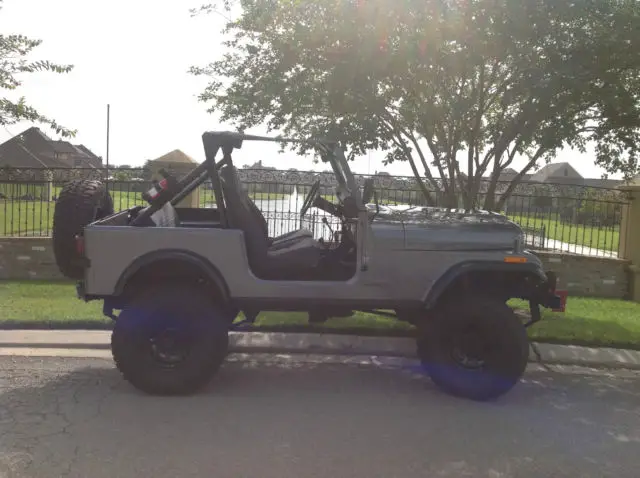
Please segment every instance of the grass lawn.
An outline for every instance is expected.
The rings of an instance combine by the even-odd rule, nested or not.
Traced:
[[[55,203],[38,200],[34,201],[20,200],[6,200],[0,199],[0,236],[46,236],[50,235],[52,228]],[[114,209],[118,211],[138,205],[146,204],[139,192],[113,190],[111,194],[114,204]],[[251,196],[260,205],[260,201],[282,200],[286,194],[274,193],[256,193]],[[203,190],[200,194],[200,207],[209,207],[215,203],[215,198],[212,190]]]
[[[48,235],[53,221],[53,203],[42,202],[38,201],[10,201],[0,200],[0,236],[31,236]]]
[[[523,214],[508,214],[509,218],[524,227],[540,228],[545,226],[547,238],[571,244],[610,251],[617,251],[619,244],[619,226],[611,227],[595,227],[561,223],[557,218],[551,217],[545,218]],[[0,236],[31,236],[50,235],[53,221],[54,203],[40,200],[31,201],[14,199],[8,200],[0,199]],[[111,192],[116,212],[139,204],[145,204],[141,193],[129,190],[135,185],[128,183],[116,183],[111,186]],[[38,197],[44,195],[44,186],[37,184],[25,184],[19,185],[2,183],[0,187],[0,192],[10,197],[29,194]],[[258,192],[249,190],[249,194],[261,209],[267,208],[267,202],[285,199],[287,195],[282,193],[268,192]],[[203,188],[200,191],[200,207],[209,207],[215,204],[214,190]],[[63,187],[58,185],[53,188],[52,195],[57,196]],[[328,194],[322,194],[327,199],[335,203],[335,196]],[[298,202],[299,207],[307,194],[301,193]],[[391,202],[382,199],[381,203]]]
[[[569,297],[566,314],[544,312],[544,320],[529,329],[530,338],[537,341],[597,346],[623,347],[640,349],[640,304],[617,300]],[[101,302],[84,303],[76,298],[73,284],[66,283],[24,282],[0,282],[0,328],[20,328],[97,329],[110,327],[111,321],[101,316]],[[374,335],[398,335],[411,336],[414,327],[396,320],[371,314],[359,313],[353,317],[344,319],[332,319],[323,325],[308,326],[305,313],[261,313],[256,323],[258,329],[317,330]],[[524,303],[515,300],[511,305],[516,308],[527,308]]]
[[[558,220],[551,218],[543,218],[531,216],[509,215],[509,219],[519,224],[524,227],[531,227],[539,230],[543,225],[546,230],[546,234],[547,238],[557,240],[565,243],[581,245],[587,247],[610,251],[617,251],[619,244],[619,226],[599,228],[595,227],[572,224],[562,223]]]

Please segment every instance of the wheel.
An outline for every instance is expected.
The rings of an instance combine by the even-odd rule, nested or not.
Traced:
[[[58,267],[63,275],[71,279],[80,280],[84,275],[84,267],[78,262],[79,256],[76,248],[75,237],[82,232],[84,227],[89,224],[113,213],[113,202],[103,183],[92,180],[75,180],[66,184],[60,193],[55,205],[53,221],[52,240],[55,259]]]
[[[436,385],[446,392],[458,396],[481,401],[494,399],[506,393],[514,387],[524,373],[528,361],[529,345],[525,327],[510,308],[501,301],[483,298],[469,298],[461,301],[447,303],[440,307],[420,330],[418,341],[418,355],[425,370]]]
[[[204,293],[195,288],[182,285],[170,285],[146,289],[129,301],[116,320],[111,339],[112,354],[116,365],[125,379],[138,389],[149,394],[162,395],[181,395],[194,393],[206,385],[224,362],[228,349],[228,327],[232,319]]]

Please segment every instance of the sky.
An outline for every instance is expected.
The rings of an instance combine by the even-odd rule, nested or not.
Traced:
[[[202,65],[215,60],[224,53],[222,29],[226,20],[215,14],[192,17],[189,10],[202,4],[203,0],[111,0],[107,2],[80,0],[4,0],[0,14],[0,31],[4,34],[19,33],[44,42],[33,52],[32,59],[44,59],[63,64],[74,64],[74,70],[69,74],[40,73],[25,75],[18,93],[43,114],[55,118],[60,124],[78,131],[72,142],[84,144],[102,157],[106,157],[106,107],[111,104],[110,141],[110,163],[117,165],[142,166],[146,160],[156,158],[178,148],[198,161],[204,160],[201,136],[204,131],[233,129],[230,124],[220,124],[197,97],[205,86],[208,79],[188,74],[189,67]],[[236,164],[243,165],[262,160],[263,164],[281,169],[328,169],[322,165],[314,165],[312,156],[302,157],[292,153],[278,154],[278,145],[245,144],[235,157]],[[412,175],[407,162],[383,166],[384,153],[374,152],[355,160],[351,166],[354,171],[362,174],[384,171],[397,175]],[[602,171],[594,165],[592,153],[582,154],[576,151],[563,150],[556,161],[568,161],[585,177],[601,177]],[[0,143],[33,125],[21,123],[0,130]],[[258,128],[247,133],[265,134],[267,130]],[[56,138],[55,133],[43,126],[44,133]]]

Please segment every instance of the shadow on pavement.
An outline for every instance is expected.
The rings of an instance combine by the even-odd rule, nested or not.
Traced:
[[[205,392],[189,397],[155,397],[143,395],[124,382],[109,362],[101,361],[87,368],[81,360],[66,371],[36,363],[3,374],[0,384],[0,476],[50,477],[54,476],[101,477],[155,476],[276,477],[366,477],[469,476],[478,477],[601,476],[635,477],[640,430],[640,387],[637,374],[534,371],[508,395],[495,403],[477,403],[445,396],[411,367],[383,368],[304,363],[274,359],[273,363],[252,360],[227,363]]]

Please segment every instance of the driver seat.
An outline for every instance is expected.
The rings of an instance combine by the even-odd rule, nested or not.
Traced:
[[[255,275],[262,279],[279,280],[312,280],[325,250],[320,243],[311,237],[299,237],[295,240],[289,239],[280,244],[272,243],[265,232],[263,224],[257,217],[251,206],[252,202],[239,183],[239,179],[232,166],[225,165],[220,170],[221,183],[225,201],[228,220],[231,227],[241,230],[244,234],[249,264]]]
[[[268,226],[266,219],[260,210],[250,198],[247,191],[242,185],[235,168],[231,166],[231,170],[228,174],[232,172],[234,176],[233,181],[237,186],[238,193],[244,196],[244,201],[252,215],[261,227],[270,245],[275,245],[280,246],[284,245],[290,241],[296,241],[300,239],[313,237],[312,231],[304,228],[297,230],[288,232],[273,238],[269,237]]]

